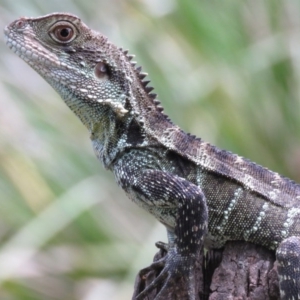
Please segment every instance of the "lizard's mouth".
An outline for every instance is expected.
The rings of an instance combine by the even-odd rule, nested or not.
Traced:
[[[32,67],[38,71],[38,66],[48,66],[52,65],[59,66],[60,62],[57,56],[45,48],[39,43],[35,39],[32,32],[30,31],[30,27],[26,25],[26,19],[20,19],[13,22],[9,25],[5,27],[4,32],[7,46],[15,53]]]

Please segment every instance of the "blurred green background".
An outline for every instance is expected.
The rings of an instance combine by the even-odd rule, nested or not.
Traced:
[[[87,1],[63,0],[0,0],[0,28],[21,16],[35,17],[56,11],[66,11],[80,16],[85,23],[108,36],[117,45],[130,49],[149,76],[169,116],[184,129],[220,147],[237,153],[300,182],[300,1],[277,1],[151,0],[91,0]],[[150,263],[155,252],[154,241],[166,239],[165,229],[151,217],[131,203],[116,185],[112,175],[104,170],[93,154],[87,131],[46,82],[1,42],[0,78],[0,300],[64,299],[69,300],[130,299],[136,272]]]

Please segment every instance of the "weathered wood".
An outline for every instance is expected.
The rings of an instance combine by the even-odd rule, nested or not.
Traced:
[[[244,242],[228,242],[223,250],[212,250],[206,253],[205,257],[199,257],[199,262],[196,269],[196,276],[198,283],[198,289],[199,299],[204,300],[262,300],[275,300],[280,299],[277,271],[274,252],[268,250],[263,247]],[[159,273],[155,274],[152,270],[143,279],[137,274],[134,290],[133,298],[147,287]],[[178,282],[175,289],[170,292],[169,296],[164,300],[183,300],[188,299],[182,282]],[[156,261],[165,255],[165,251],[161,250],[154,256],[154,261]],[[154,291],[147,300],[153,300],[159,291]]]

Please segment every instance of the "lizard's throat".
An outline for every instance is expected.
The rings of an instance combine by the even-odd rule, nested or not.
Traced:
[[[98,159],[101,161],[105,168],[109,168],[112,162],[116,157],[119,151],[118,145],[119,135],[116,124],[116,118],[114,112],[107,106],[99,104],[97,106],[85,103],[83,100],[76,97],[70,92],[67,97],[64,97],[64,100],[71,110],[78,116],[81,121],[87,128],[90,133],[90,137],[94,151]]]
[[[117,156],[120,150],[118,146],[118,139],[119,141],[118,133],[115,122],[112,122],[107,118],[94,125],[90,132],[91,133],[90,137],[94,151],[98,159],[101,161],[105,168],[109,168],[111,164]]]
[[[87,128],[91,133],[96,124],[103,121],[105,112],[102,112],[99,108],[92,105],[82,98],[73,90],[68,86],[62,85],[60,81],[54,79],[48,80],[50,84],[58,93],[67,105],[81,121]]]

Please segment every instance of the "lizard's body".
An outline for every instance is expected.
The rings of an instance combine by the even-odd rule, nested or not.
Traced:
[[[132,200],[155,216],[168,229],[169,247],[167,256],[159,262],[153,264],[151,268],[164,267],[160,275],[137,299],[142,299],[155,287],[162,284],[162,288],[156,299],[163,299],[178,277],[185,276],[190,300],[195,299],[194,264],[198,252],[204,242],[208,247],[221,248],[227,240],[243,240],[262,245],[278,252],[281,295],[282,299],[298,299],[300,292],[300,192],[300,186],[292,181],[227,151],[221,150],[199,139],[184,132],[164,115],[155,95],[144,80],[145,74],[131,62],[128,53],[108,42],[104,36],[91,30],[76,17],[68,14],[53,14],[34,19],[23,18],[12,23],[5,30],[8,45],[46,79],[59,93],[68,105],[88,128],[96,155],[106,168],[113,172],[118,183]]]

